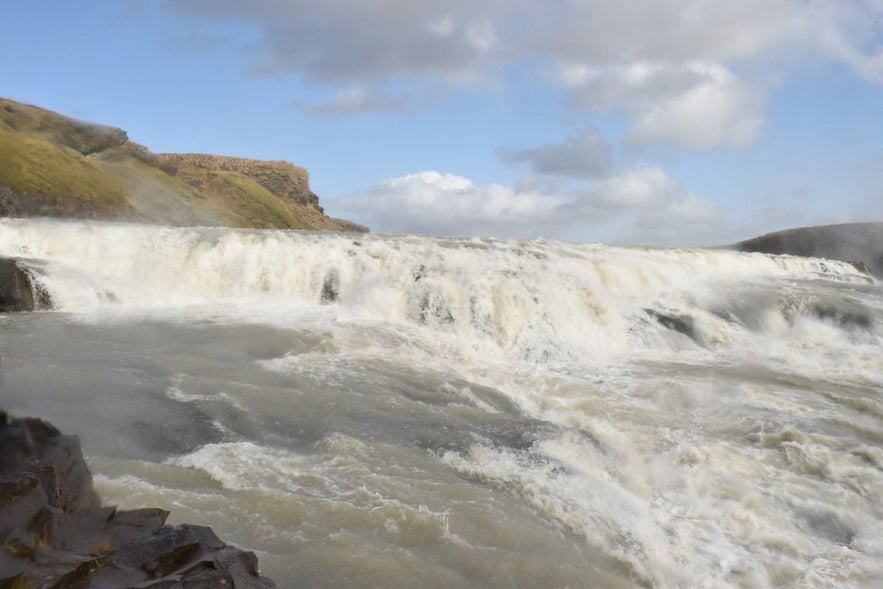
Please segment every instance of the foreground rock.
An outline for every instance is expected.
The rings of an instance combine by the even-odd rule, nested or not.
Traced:
[[[732,248],[741,251],[793,255],[824,258],[861,264],[879,278],[883,278],[883,223],[850,223],[844,224],[799,228],[772,233],[736,244]]]
[[[0,412],[0,580],[0,587],[45,588],[84,588],[129,587],[163,589],[217,588],[260,589],[276,587],[271,581],[258,575],[256,555],[225,545],[210,528],[185,524],[176,526],[164,525],[169,512],[159,509],[119,511],[111,507],[103,507],[92,486],[92,478],[85,464],[77,437],[62,434],[50,424],[34,418],[10,420],[4,412]]]

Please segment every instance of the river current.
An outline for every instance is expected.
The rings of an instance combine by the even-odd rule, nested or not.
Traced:
[[[22,259],[52,301],[52,309],[0,317],[0,406],[18,415],[38,415],[79,436],[103,501],[125,508],[161,506],[171,511],[170,521],[211,525],[224,540],[257,553],[263,573],[283,587],[879,587],[883,581],[883,294],[882,284],[846,262],[704,249],[661,249],[548,242],[163,227],[34,219],[0,219],[0,255]]]

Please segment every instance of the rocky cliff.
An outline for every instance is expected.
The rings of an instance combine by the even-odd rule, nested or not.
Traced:
[[[185,524],[174,526],[164,525],[169,512],[154,508],[125,511],[103,506],[92,486],[92,477],[85,464],[77,437],[63,434],[50,424],[34,418],[10,419],[5,412],[0,413],[0,587],[40,589],[45,588],[99,588],[103,587],[192,588],[227,587],[241,589],[273,589],[273,582],[259,575],[255,555],[225,544],[210,528]]]
[[[312,206],[320,209],[318,198],[309,188],[309,177],[306,170],[284,161],[266,161],[215,155],[199,154],[156,154],[157,162],[160,168],[173,176],[180,170],[199,170],[233,172],[252,179],[271,193],[281,197],[290,199],[304,206]]]
[[[117,220],[178,225],[219,225],[241,227],[352,231],[367,231],[363,226],[326,216],[317,196],[310,190],[307,171],[284,161],[263,161],[204,154],[155,154],[145,147],[130,141],[125,131],[112,127],[78,121],[44,109],[0,98],[0,216],[49,216]]]

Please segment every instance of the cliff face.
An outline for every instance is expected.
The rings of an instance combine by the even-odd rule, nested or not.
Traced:
[[[326,216],[317,196],[310,190],[308,172],[284,161],[264,161],[204,154],[154,154],[145,147],[130,141],[125,131],[112,127],[77,121],[50,111],[0,98],[0,216],[47,216],[120,220],[177,225],[219,225],[243,227],[352,231],[367,231],[363,226]]]
[[[252,179],[271,193],[278,196],[289,199],[303,206],[313,206],[320,210],[318,197],[310,191],[308,171],[285,161],[266,161],[215,155],[199,154],[156,154],[159,167],[171,175],[176,175],[179,170],[197,169],[211,171],[221,171],[237,173]]]

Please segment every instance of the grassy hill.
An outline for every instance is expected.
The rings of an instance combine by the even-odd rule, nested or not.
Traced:
[[[729,246],[740,251],[803,256],[825,258],[856,263],[879,278],[883,280],[883,222],[866,222],[797,228],[771,233]]]
[[[177,225],[219,225],[239,227],[356,231],[366,231],[362,226],[326,216],[315,195],[310,191],[307,171],[286,162],[271,162],[202,154],[154,154],[144,147],[130,141],[124,130],[75,120],[44,109],[0,98],[0,216],[46,216],[131,221]]]

